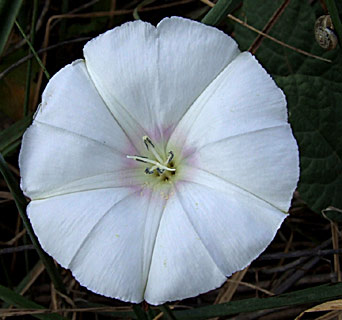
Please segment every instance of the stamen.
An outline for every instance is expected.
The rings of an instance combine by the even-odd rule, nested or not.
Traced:
[[[147,163],[155,164],[156,168],[163,169],[169,171],[175,171],[177,170],[173,168],[169,168],[154,160],[149,159],[144,157],[138,156],[131,156],[127,155],[126,157],[130,159],[131,159],[142,162]],[[152,166],[151,171],[153,168]]]
[[[147,149],[148,150],[152,152],[152,153],[159,162],[161,163],[163,162],[161,158],[157,152],[156,153],[155,147],[151,140],[148,136],[143,136],[143,140],[145,145]],[[149,148],[149,144],[151,147],[153,148]]]
[[[143,136],[143,140],[145,145],[148,151],[149,149],[148,143],[149,144],[154,148],[155,148],[155,147],[151,140],[148,136]]]
[[[145,163],[149,163],[145,160],[149,158],[142,156],[138,156],[134,155],[136,156],[127,156],[127,158],[132,158],[137,161]]]
[[[148,174],[153,174],[154,172],[154,170],[151,170],[153,167],[151,169],[147,168],[145,169],[145,173]]]
[[[173,152],[171,151],[168,152],[168,157],[165,163],[166,164],[168,164],[173,160],[174,156]]]
[[[159,174],[162,174],[166,171],[163,169],[159,169],[161,168],[157,167],[157,170]]]
[[[169,168],[167,165],[173,160],[174,156],[173,152],[171,151],[168,152],[168,156],[166,160],[164,162],[155,149],[155,147],[151,139],[147,136],[143,136],[143,141],[148,151],[149,151],[153,154],[156,159],[157,160],[152,160],[147,157],[143,156],[134,155],[134,156],[127,155],[126,157],[140,162],[152,164],[153,166],[150,168],[146,167],[145,172],[147,174],[153,174],[156,169],[161,176],[165,171],[169,171],[173,172],[177,170],[174,168]]]

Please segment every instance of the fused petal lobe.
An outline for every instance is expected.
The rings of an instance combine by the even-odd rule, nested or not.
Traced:
[[[24,135],[19,161],[22,179],[21,183],[24,193],[31,198],[40,198],[55,194],[54,190],[62,188],[66,192],[77,191],[77,182],[90,177],[117,172],[122,169],[126,168],[125,155],[134,150],[126,136],[111,114],[96,90],[88,74],[83,61],[78,61],[65,67],[52,78],[44,91],[41,105],[35,116],[33,123]],[[66,184],[73,184],[73,189],[67,189]]]
[[[210,84],[197,99],[178,124],[170,139],[170,143],[181,141],[190,145],[196,150],[206,145],[229,137],[280,125],[287,123],[287,118],[286,101],[283,92],[279,89],[271,78],[250,53],[245,52],[238,55]]]
[[[97,88],[117,119],[135,141],[143,135],[147,134],[155,140],[162,139],[167,139],[175,125],[186,112],[193,102],[226,65],[233,60],[239,51],[234,40],[228,37],[218,30],[190,20],[175,17],[162,20],[156,28],[149,24],[141,21],[125,24],[98,37],[87,43],[84,49],[84,53],[89,72]]]

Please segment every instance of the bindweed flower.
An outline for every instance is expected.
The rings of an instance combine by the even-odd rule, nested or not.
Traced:
[[[26,211],[43,248],[64,267],[70,269],[77,280],[88,289],[103,295],[133,302],[145,300],[151,304],[191,297],[218,287],[234,272],[245,267],[268,246],[285,217],[299,176],[298,149],[287,120],[286,100],[283,93],[250,53],[240,53],[234,40],[215,28],[174,16],[163,20],[156,27],[141,21],[127,23],[107,32],[88,42],[84,48],[85,60],[78,60],[60,70],[49,82],[43,94],[42,102],[32,124],[24,135],[20,155],[21,185],[24,192],[31,200]]]

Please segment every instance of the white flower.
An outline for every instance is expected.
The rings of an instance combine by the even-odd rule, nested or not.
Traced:
[[[283,93],[250,53],[240,53],[234,40],[217,29],[192,21],[175,17],[162,20],[156,27],[141,21],[127,23],[88,42],[84,48],[85,60],[78,60],[59,71],[49,82],[43,94],[42,103],[31,126],[24,135],[20,158],[23,191],[31,200],[27,210],[30,220],[43,248],[64,267],[70,269],[81,284],[99,294],[133,302],[148,301],[151,305],[194,296],[220,286],[232,273],[245,267],[263,251],[274,237],[286,214],[299,176],[298,149],[287,120],[286,102]]]

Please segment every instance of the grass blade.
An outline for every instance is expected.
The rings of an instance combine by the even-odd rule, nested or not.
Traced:
[[[147,316],[145,312],[144,312],[139,304],[132,304],[132,308],[135,314],[137,319],[140,320],[147,320]]]
[[[4,156],[6,156],[13,147],[18,145],[23,134],[32,121],[32,115],[28,115],[15,123],[9,127],[0,132],[0,153]]]
[[[1,285],[0,286],[0,299],[4,300],[7,303],[11,305],[15,305],[16,307],[36,310],[37,309],[45,309],[44,307],[30,300]],[[57,314],[32,314],[33,317],[44,320],[67,320],[67,318],[65,318]]]
[[[180,320],[190,319],[206,319],[214,317],[220,317],[247,312],[254,312],[259,310],[272,309],[282,307],[313,303],[322,302],[342,297],[342,283],[331,285],[324,285],[288,293],[277,296],[266,298],[257,298],[247,299],[203,307],[195,309],[180,311],[174,311],[174,315]]]
[[[48,80],[50,79],[50,76],[45,67],[43,63],[39,57],[37,53],[33,47],[30,41],[27,37],[25,33],[17,21],[15,21],[15,23],[21,34],[27,43],[31,51],[38,63],[42,69],[45,75]]]
[[[1,54],[7,41],[9,35],[13,26],[15,20],[21,6],[22,2],[22,0],[1,0],[0,3],[0,56]]]
[[[24,116],[28,115],[29,111],[30,91],[31,87],[32,67],[32,60],[31,58],[28,62],[27,66],[26,83],[25,94],[24,109],[24,113],[23,111]],[[38,8],[38,0],[34,0],[33,3],[33,10],[31,26],[30,39],[30,40],[33,46],[34,45],[35,39],[35,33],[37,16]],[[30,48],[28,53],[29,55],[30,53]]]
[[[13,197],[18,210],[21,217],[24,225],[30,237],[32,242],[35,247],[40,258],[44,264],[49,275],[56,289],[62,292],[65,292],[65,288],[59,274],[57,269],[51,257],[46,254],[42,249],[34,232],[28,218],[26,214],[26,210],[27,202],[17,182],[10,171],[5,160],[0,153],[0,170],[4,178]]]
[[[216,4],[205,16],[202,20],[201,22],[205,24],[213,26],[217,25],[227,16],[231,9],[232,0],[219,0]]]

